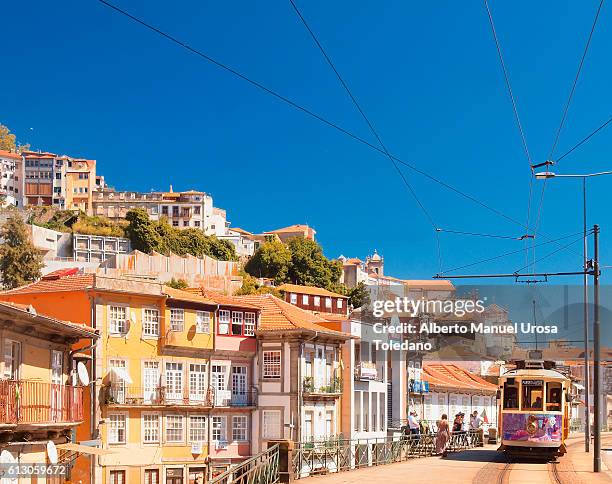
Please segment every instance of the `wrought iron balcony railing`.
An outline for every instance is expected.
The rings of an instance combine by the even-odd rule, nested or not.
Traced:
[[[71,386],[67,385],[25,380],[0,380],[0,424],[42,424],[65,423],[78,423],[83,421],[83,387]]]

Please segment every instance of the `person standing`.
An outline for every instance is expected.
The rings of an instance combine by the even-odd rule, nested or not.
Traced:
[[[442,414],[441,419],[437,422],[436,449],[436,453],[442,455],[442,457],[447,457],[447,447],[450,440],[450,432],[449,427],[448,418],[446,414]]]
[[[420,430],[420,426],[418,421],[416,412],[411,410],[408,421],[410,432],[412,434],[419,434]]]

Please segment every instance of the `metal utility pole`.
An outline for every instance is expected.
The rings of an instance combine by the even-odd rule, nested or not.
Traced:
[[[593,390],[594,398],[594,427],[593,431],[594,439],[594,472],[601,472],[601,396],[600,353],[600,325],[599,302],[599,226],[594,224],[594,248],[593,269],[594,291],[594,380]]]
[[[588,298],[588,279],[587,272],[588,268],[587,235],[587,210],[586,187],[586,177],[582,177],[583,187],[583,256],[584,262],[583,289],[583,308],[584,330],[584,382],[585,404],[585,422],[584,426],[585,438],[585,452],[590,452],[590,398],[589,394],[590,388],[589,348],[589,337]]]

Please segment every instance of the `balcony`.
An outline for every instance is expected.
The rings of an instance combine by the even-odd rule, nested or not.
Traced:
[[[152,406],[173,406],[180,405],[212,407],[213,399],[213,389],[210,387],[201,391],[195,392],[191,392],[186,388],[181,391],[173,391],[165,386],[145,387],[139,387],[117,384],[113,384],[106,387],[105,402],[109,405]]]
[[[233,392],[229,390],[216,390],[211,386],[201,392],[191,392],[187,389],[176,391],[164,386],[159,386],[147,388],[130,386],[118,384],[114,384],[106,387],[105,401],[107,405],[146,406],[174,406],[178,405],[208,407],[248,407],[256,405],[256,390],[246,390],[242,392]]]
[[[322,397],[336,397],[342,394],[342,380],[338,377],[334,377],[328,382],[319,382],[312,377],[308,376],[303,379],[303,392],[305,396]]]
[[[247,390],[235,392],[230,390],[215,390],[214,407],[247,407],[256,406],[257,396],[256,390],[252,389],[253,390]]]
[[[29,425],[33,426],[61,424],[76,424],[83,421],[83,387],[77,387],[59,384],[54,384],[36,381],[12,380],[0,380],[0,427],[6,425]]]
[[[356,367],[354,373],[355,380],[360,381],[382,381],[382,375],[379,374],[376,364],[371,362],[360,362]]]

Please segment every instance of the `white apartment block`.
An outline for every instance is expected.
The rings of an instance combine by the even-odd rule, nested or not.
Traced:
[[[3,198],[1,204],[5,206],[10,205],[18,207],[23,207],[23,186],[22,163],[22,157],[18,154],[3,150],[0,150],[0,194]]]

